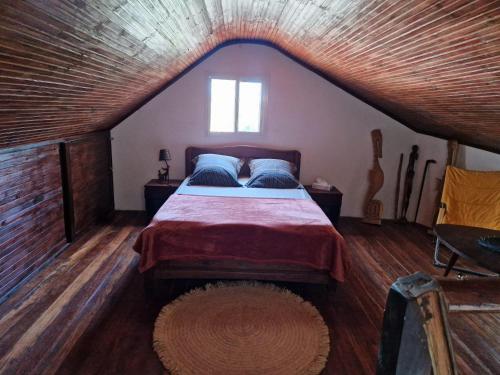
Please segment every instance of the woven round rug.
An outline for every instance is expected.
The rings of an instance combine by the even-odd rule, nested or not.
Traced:
[[[329,336],[328,329],[317,309],[300,297],[285,289],[281,289],[271,284],[249,283],[238,283],[228,284],[220,283],[215,285],[210,284],[201,289],[195,289],[171,302],[162,309],[155,323],[154,334],[154,348],[165,368],[173,374],[267,374],[271,375],[312,374],[319,374],[325,366],[329,350]]]

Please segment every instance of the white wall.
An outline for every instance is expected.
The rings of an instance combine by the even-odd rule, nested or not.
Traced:
[[[500,170],[500,154],[496,154],[491,152],[487,152],[476,148],[465,146],[460,146],[459,150],[459,154],[461,163],[458,165],[467,169],[489,171]]]
[[[362,203],[367,187],[367,174],[372,165],[372,147],[370,133],[372,129],[381,129],[384,136],[382,166],[385,173],[385,185],[376,197],[384,202],[384,217],[392,219],[397,166],[400,153],[405,153],[404,170],[412,143],[423,144],[414,186],[414,199],[418,191],[421,169],[428,158],[438,158],[441,164],[432,168],[433,177],[441,173],[446,155],[446,143],[438,139],[417,134],[338,88],[269,47],[245,44],[227,47],[217,52],[112,130],[115,203],[116,209],[139,210],[144,209],[143,184],[157,175],[158,166],[157,156],[159,148],[170,148],[173,157],[171,172],[171,178],[184,178],[184,150],[188,145],[233,144],[255,144],[280,148],[299,149],[302,154],[301,178],[304,183],[311,183],[316,176],[322,176],[339,188],[344,194],[342,216],[362,216]],[[264,77],[268,86],[268,103],[261,135],[208,135],[207,88],[209,74],[231,74]],[[432,191],[428,185],[425,191]]]

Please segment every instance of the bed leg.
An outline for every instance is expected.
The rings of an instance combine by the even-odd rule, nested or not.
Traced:
[[[144,273],[144,281],[143,279],[144,285],[144,291],[146,299],[150,301],[155,299],[156,295],[156,282],[153,276],[153,272],[149,271],[148,271]]]
[[[332,279],[331,278],[326,286],[327,296],[328,302],[329,304],[333,304],[335,300],[336,291],[337,287],[337,282],[334,280]]]

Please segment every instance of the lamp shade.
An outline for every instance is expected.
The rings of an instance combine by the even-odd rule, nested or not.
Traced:
[[[167,161],[171,160],[171,155],[169,150],[167,149],[161,149],[159,153],[159,161]]]

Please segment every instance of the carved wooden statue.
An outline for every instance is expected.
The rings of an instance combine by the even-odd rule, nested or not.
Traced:
[[[371,132],[374,151],[373,158],[373,167],[369,172],[369,188],[365,199],[364,208],[364,217],[363,222],[373,224],[380,225],[383,211],[383,205],[381,201],[373,199],[378,191],[382,188],[384,181],[384,174],[380,166],[378,158],[382,158],[382,134],[380,130],[376,129]]]
[[[412,192],[413,182],[414,177],[415,173],[415,164],[419,156],[418,152],[419,148],[416,144],[412,146],[412,151],[410,154],[408,165],[406,172],[404,184],[403,199],[402,204],[402,208],[400,220],[407,223],[407,217],[406,219],[407,212],[409,205]]]

